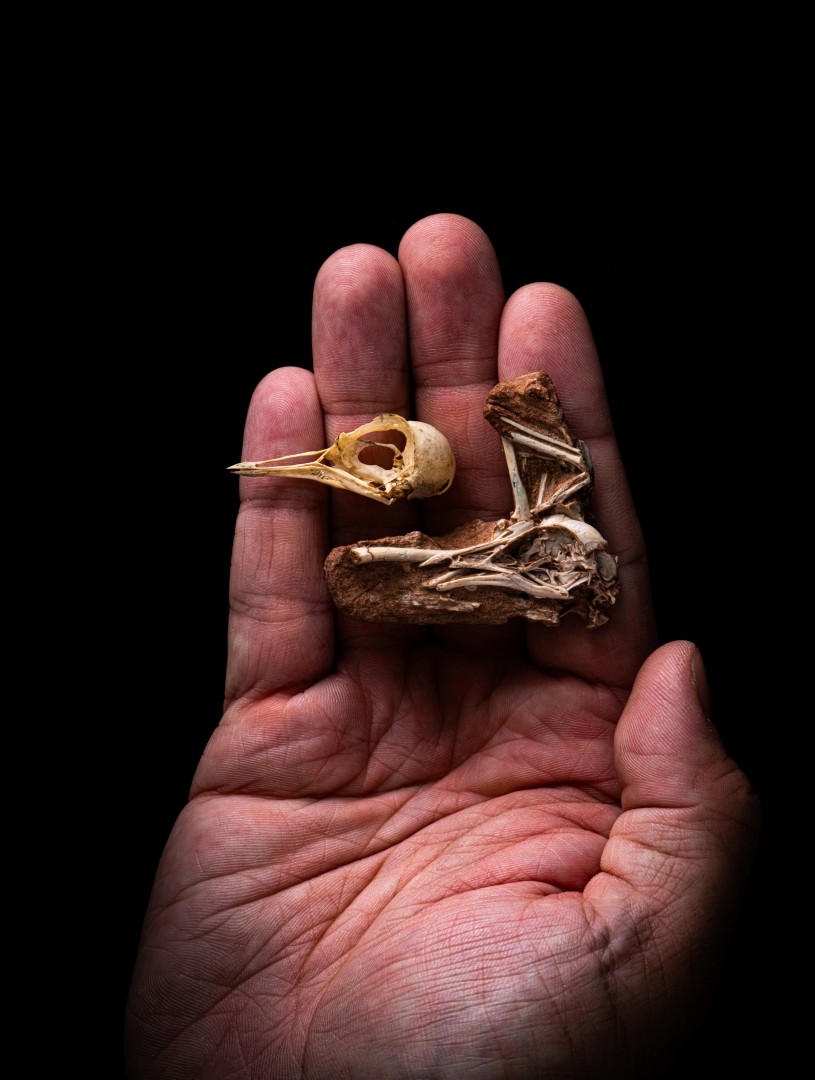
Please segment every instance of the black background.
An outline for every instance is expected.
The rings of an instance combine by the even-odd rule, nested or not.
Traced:
[[[128,223],[111,241],[123,278],[106,289],[116,352],[106,411],[106,452],[126,466],[126,486],[117,468],[110,469],[106,497],[119,516],[105,549],[115,548],[98,601],[109,616],[102,635],[126,634],[127,649],[113,649],[108,702],[117,767],[116,855],[120,877],[114,1007],[122,1010],[151,878],[208,736],[220,718],[226,647],[227,587],[238,483],[224,469],[239,458],[245,412],[254,386],[270,368],[286,364],[309,366],[311,289],[319,265],[337,248],[356,241],[377,244],[394,253],[404,230],[427,213],[459,212],[481,224],[497,248],[507,295],[528,281],[552,280],[572,290],[584,306],[597,341],[617,432],[647,540],[661,641],[690,637],[704,654],[714,697],[714,717],[731,753],[747,772],[765,805],[765,834],[712,1017],[675,1066],[677,1077],[700,1065],[733,1073],[752,1064],[766,1042],[766,999],[774,993],[772,963],[777,926],[764,894],[779,873],[772,854],[778,816],[771,746],[790,717],[774,686],[786,661],[778,612],[786,588],[768,566],[783,562],[783,545],[762,511],[768,492],[779,368],[763,351],[757,327],[768,270],[765,253],[728,202],[728,192],[713,184],[691,210],[645,189],[619,204],[609,184],[567,190],[548,182],[469,195],[467,185],[424,185],[428,193],[398,194],[374,168],[361,173],[353,200],[334,191],[330,170],[275,192],[269,172],[213,170],[201,150],[185,167],[162,170],[160,154],[138,172],[128,206],[118,209]],[[126,589],[116,582],[126,564]]]

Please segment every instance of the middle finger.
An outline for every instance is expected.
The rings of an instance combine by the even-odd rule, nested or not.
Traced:
[[[475,222],[457,215],[439,214],[420,220],[407,231],[400,245],[399,260],[405,279],[417,418],[440,428],[452,445],[457,460],[455,483],[442,499],[430,500],[422,507],[427,531],[438,536],[473,518],[494,519],[512,511],[512,500],[500,438],[483,416],[484,403],[497,380],[498,338],[504,295],[499,265],[491,241]]]

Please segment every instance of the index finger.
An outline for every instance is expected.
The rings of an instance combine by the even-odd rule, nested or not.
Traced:
[[[333,612],[322,569],[326,536],[326,488],[312,480],[247,476],[240,479],[241,501],[237,518],[230,578],[229,647],[226,688],[226,704],[248,693],[267,694],[282,690],[296,691],[327,671],[333,655]],[[265,460],[294,452],[318,450],[325,446],[322,412],[311,373],[298,368],[282,368],[269,373],[256,388],[249,406],[242,451],[244,460]]]

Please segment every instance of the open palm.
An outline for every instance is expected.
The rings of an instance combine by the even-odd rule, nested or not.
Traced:
[[[259,386],[250,406],[243,457],[261,459],[324,446],[384,410],[423,420],[445,432],[457,456],[456,483],[438,498],[388,507],[304,480],[244,478],[233,560],[227,702],[158,869],[130,993],[127,1038],[132,1080],[414,1077],[644,1076],[684,1038],[704,1008],[753,852],[759,813],[745,777],[728,758],[706,716],[704,668],[691,642],[656,646],[642,539],[616,447],[591,333],[575,297],[551,284],[529,284],[505,301],[493,246],[475,223],[449,214],[418,221],[403,238],[398,258],[366,244],[339,250],[321,267],[314,293],[314,372],[279,368]],[[335,612],[327,591],[322,564],[330,547],[419,529],[438,536],[473,518],[497,519],[511,510],[512,496],[499,440],[481,412],[494,383],[536,370],[551,374],[572,431],[589,445],[597,477],[592,512],[619,563],[622,592],[606,626],[589,632],[576,617],[553,629],[516,620],[503,626],[403,626],[357,623]]]

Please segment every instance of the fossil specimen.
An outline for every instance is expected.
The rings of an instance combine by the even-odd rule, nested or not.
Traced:
[[[384,413],[349,433],[341,433],[330,447],[319,451],[307,451],[255,462],[247,461],[231,466],[228,471],[241,475],[305,478],[362,495],[388,505],[399,499],[423,499],[445,492],[452,484],[455,473],[455,460],[451,447],[443,434],[428,424],[407,420],[396,414]],[[313,461],[287,465],[275,463],[310,456]]]
[[[616,557],[607,552],[604,537],[584,519],[593,476],[587,447],[570,435],[550,376],[537,372],[497,385],[488,396],[483,413],[501,437],[515,505],[510,517],[490,522],[475,519],[443,536],[435,538],[419,532],[359,542],[332,550],[325,563],[326,580],[337,608],[360,621],[433,624],[453,622],[499,624],[516,617],[554,626],[569,612],[581,617],[589,629],[604,624],[619,592]]]

